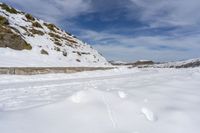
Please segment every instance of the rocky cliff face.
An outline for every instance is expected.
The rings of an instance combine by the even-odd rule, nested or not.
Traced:
[[[109,66],[109,64],[103,56],[101,55],[89,45],[83,42],[72,35],[62,30],[53,24],[44,21],[36,18],[29,14],[20,11],[8,6],[7,4],[0,3],[0,66],[61,66]]]

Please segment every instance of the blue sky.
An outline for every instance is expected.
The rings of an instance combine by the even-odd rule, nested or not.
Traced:
[[[90,44],[106,57],[109,60],[114,60],[133,61],[141,59],[147,59],[157,61],[170,61],[187,59],[200,57],[200,14],[198,13],[200,8],[200,0],[1,0],[21,10],[31,13],[37,17],[57,24],[59,26],[67,31],[72,33],[76,36]]]

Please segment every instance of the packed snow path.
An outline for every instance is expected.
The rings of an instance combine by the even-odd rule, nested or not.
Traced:
[[[3,133],[64,133],[68,132],[79,133],[87,132],[88,133],[175,133],[199,133],[200,129],[199,125],[200,121],[200,72],[200,68],[190,69],[129,69],[124,68],[112,70],[89,72],[84,72],[72,74],[53,74],[28,76],[6,75],[0,75],[0,132]]]

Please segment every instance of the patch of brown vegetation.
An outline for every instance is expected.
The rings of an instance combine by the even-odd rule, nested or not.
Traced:
[[[34,29],[35,28],[29,29],[30,32],[34,35],[34,34],[41,35],[41,36],[45,34],[42,32],[42,31]]]
[[[59,39],[59,40],[63,38],[60,36],[60,35],[52,33],[51,31],[49,34],[53,39],[54,37],[54,40]]]
[[[29,32],[27,28],[23,26],[19,26],[26,32],[22,34],[25,35],[33,37],[35,36],[30,32]]]
[[[69,42],[74,44],[78,43],[74,40],[69,38],[64,38]]]
[[[21,34],[19,30],[14,27],[10,27],[12,30],[13,31],[16,33],[20,35]]]
[[[55,41],[54,43],[59,46],[63,46],[62,45],[59,41]]]
[[[56,29],[58,30],[60,29],[53,24],[49,24],[45,23],[43,24],[50,30],[56,32],[55,28]]]
[[[31,14],[27,14],[24,16],[28,19],[27,20],[31,21],[35,21],[35,19]]]
[[[1,5],[0,3],[0,7],[4,10],[5,10],[10,13],[13,14],[14,14],[21,13],[19,12],[15,9],[11,7],[10,7],[4,3],[2,3]]]
[[[9,25],[9,21],[4,17],[0,15],[0,25]]]
[[[54,38],[55,41],[57,41],[61,39],[65,40],[72,44],[76,44],[79,43],[74,40],[72,39],[74,38],[64,37],[54,33],[50,32],[49,35],[53,38]]]
[[[36,22],[34,22],[33,21],[32,26],[39,28],[42,28],[43,30],[43,28],[40,23]]]

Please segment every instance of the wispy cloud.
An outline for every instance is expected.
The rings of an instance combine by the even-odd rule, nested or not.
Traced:
[[[76,16],[80,14],[88,11],[90,7],[90,1],[88,0],[1,0],[4,2],[9,3],[14,6],[23,10],[31,13],[38,17],[39,17],[48,21],[51,21],[56,22],[63,19],[64,18],[70,18]]]
[[[141,15],[140,19],[143,21],[148,21],[146,22],[151,23],[152,26],[171,25],[177,25],[181,26],[190,25],[194,25],[199,24],[200,20],[200,14],[197,14],[198,11],[200,6],[200,1],[198,0],[189,0],[191,1],[185,0],[140,0],[130,0],[139,7],[140,7],[141,10],[139,11]]]
[[[100,51],[104,55],[110,59],[131,61],[141,59],[149,59],[159,61],[166,61],[179,60],[199,57],[200,56],[199,52],[200,48],[200,35],[196,35],[173,38],[165,36],[139,36],[132,38],[128,37],[124,35],[113,34],[105,31],[103,32],[97,32],[88,30],[84,30],[80,32],[81,39],[82,38],[89,41],[92,37],[92,40],[94,40],[89,43],[93,43],[94,47]]]

